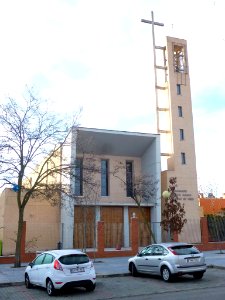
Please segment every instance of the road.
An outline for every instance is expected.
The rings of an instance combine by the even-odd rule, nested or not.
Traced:
[[[195,300],[200,299],[209,300],[223,300],[225,293],[225,270],[213,269],[208,269],[202,280],[195,280],[191,277],[182,277],[171,283],[163,282],[160,278],[156,277],[147,276],[133,277],[129,276],[100,278],[98,279],[96,288],[94,292],[88,293],[83,289],[76,289],[68,291],[60,292],[56,299],[67,299],[100,300],[114,299],[127,300],[137,300],[135,299],[145,300],[149,299],[160,300],[164,299],[171,300],[185,300],[190,299]],[[0,288],[0,299],[3,300],[40,300],[49,299],[49,297],[44,289],[40,288],[35,288],[28,290],[23,286],[4,287]]]

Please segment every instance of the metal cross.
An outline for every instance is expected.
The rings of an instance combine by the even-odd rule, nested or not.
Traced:
[[[141,19],[141,22],[145,23],[152,24],[152,30],[153,48],[154,66],[155,85],[156,102],[156,106],[157,122],[157,131],[159,131],[159,127],[158,112],[158,94],[156,89],[157,83],[157,79],[156,62],[156,51],[155,38],[154,27],[155,25],[160,26],[164,26],[164,24],[163,23],[155,22],[154,19],[154,15],[153,11],[151,11],[151,15],[152,19],[151,21],[149,20]]]

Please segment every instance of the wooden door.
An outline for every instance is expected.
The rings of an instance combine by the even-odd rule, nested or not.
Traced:
[[[124,243],[123,232],[123,207],[116,207],[112,206],[114,207],[101,207],[101,220],[104,221],[105,237],[105,247],[108,248],[117,248],[115,247],[120,246],[122,247]]]
[[[95,246],[95,207],[87,206],[83,205],[85,206],[75,206],[74,213],[74,247],[78,249],[94,248]]]

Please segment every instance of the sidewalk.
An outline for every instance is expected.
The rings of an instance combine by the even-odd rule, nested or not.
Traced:
[[[118,257],[114,258],[99,258],[95,259],[94,264],[96,271],[97,277],[123,276],[129,275],[128,266],[128,257]],[[18,268],[14,268],[12,264],[2,264],[0,267],[0,287],[4,286],[19,285],[24,284],[24,272],[27,264],[22,264],[22,267]],[[219,250],[209,251],[204,252],[206,260],[206,263],[208,267],[220,268],[225,270],[225,250],[223,250],[221,254]]]

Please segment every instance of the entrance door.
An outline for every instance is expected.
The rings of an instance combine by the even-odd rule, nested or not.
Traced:
[[[95,207],[92,207],[84,205],[82,206],[75,206],[74,213],[74,247],[78,249],[94,248],[95,246]]]
[[[101,220],[104,221],[105,235],[105,247],[108,248],[114,248],[118,246],[122,247],[124,243],[123,232],[123,207],[116,207],[112,206],[114,207],[101,207]]]

